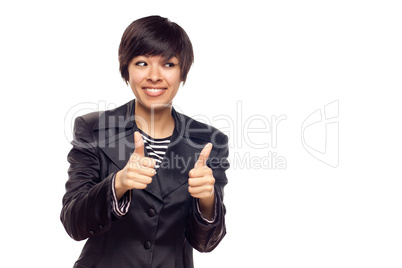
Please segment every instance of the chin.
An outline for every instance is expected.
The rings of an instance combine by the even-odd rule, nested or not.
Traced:
[[[159,100],[155,100],[153,101],[141,101],[137,102],[140,103],[138,104],[149,110],[161,110],[172,106],[172,101],[165,101]]]

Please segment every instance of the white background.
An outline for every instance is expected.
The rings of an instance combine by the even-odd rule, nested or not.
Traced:
[[[180,91],[174,103],[178,110],[192,116],[202,115],[218,127],[227,127],[224,122],[215,120],[217,115],[231,117],[236,126],[225,132],[230,135],[232,168],[228,171],[229,183],[226,188],[227,235],[215,251],[208,254],[195,253],[195,267],[318,267],[402,267],[402,237],[401,114],[401,100],[396,91],[401,90],[402,56],[402,9],[397,1],[249,1],[240,1],[114,1],[2,1],[0,5],[1,125],[1,219],[0,224],[1,266],[14,267],[72,267],[80,252],[84,242],[75,242],[65,232],[59,219],[68,165],[66,157],[70,149],[71,115],[92,111],[99,103],[105,108],[122,105],[134,96],[119,76],[117,51],[122,32],[133,20],[147,15],[158,14],[169,18],[183,27],[191,38],[195,52],[195,62],[189,74],[187,83]],[[336,100],[339,104],[339,165],[334,168],[312,157],[304,148],[301,141],[301,127],[304,120],[313,112]],[[268,118],[287,115],[277,126],[276,149],[271,143],[271,133],[256,133],[244,136],[245,121],[250,118]],[[236,165],[235,158],[248,155],[257,160],[267,156],[272,151],[286,160],[286,168],[281,170],[271,166]],[[263,120],[255,120],[247,128],[264,128]],[[322,144],[323,131],[312,144]],[[256,148],[256,144],[270,143],[268,148]],[[239,110],[244,120],[238,119]]]

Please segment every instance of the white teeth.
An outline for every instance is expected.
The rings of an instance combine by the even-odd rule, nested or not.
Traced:
[[[144,90],[151,92],[158,92],[164,90],[162,89],[148,88],[147,88]]]

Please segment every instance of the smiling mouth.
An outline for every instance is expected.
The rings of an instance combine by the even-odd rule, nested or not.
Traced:
[[[151,92],[156,92],[164,90],[166,90],[166,88],[151,88],[145,87],[147,88],[142,88],[145,90]]]
[[[152,87],[143,87],[143,89],[146,93],[148,95],[154,97],[158,96],[164,93],[164,91],[168,88],[154,87],[156,88]]]

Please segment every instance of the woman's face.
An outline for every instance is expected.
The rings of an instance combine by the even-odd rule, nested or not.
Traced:
[[[152,109],[165,108],[167,104],[170,106],[180,86],[181,81],[180,76],[180,72],[179,59],[176,57],[167,60],[160,56],[138,56],[133,58],[128,68],[129,76],[129,83],[136,98],[136,102],[144,108],[151,110]]]

